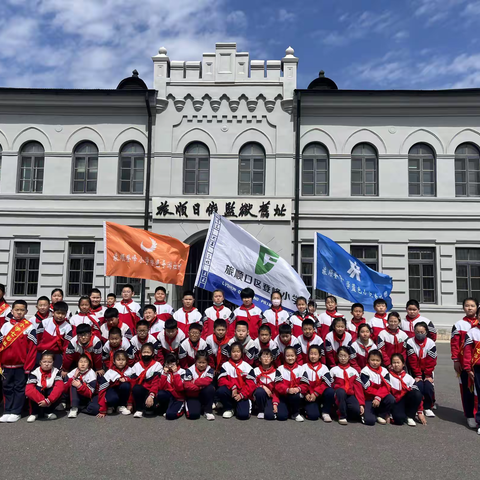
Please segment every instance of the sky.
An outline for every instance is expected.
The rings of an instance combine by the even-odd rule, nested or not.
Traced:
[[[342,89],[431,89],[480,87],[480,39],[478,34],[480,18],[480,0],[289,0],[168,0],[0,0],[0,86],[48,88],[113,88],[136,68],[148,86],[152,86],[153,69],[151,59],[163,45],[171,60],[201,60],[202,53],[214,51],[216,42],[236,42],[238,51],[250,51],[250,59],[269,60],[282,59],[288,46],[293,47],[299,60],[298,88],[306,88],[322,69]]]

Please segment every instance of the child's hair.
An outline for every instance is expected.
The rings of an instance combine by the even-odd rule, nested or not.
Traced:
[[[274,289],[271,294],[270,298],[272,299],[274,294],[278,294],[282,300],[282,295],[280,291],[281,290],[275,289]]]
[[[120,335],[122,338],[122,333],[120,328],[118,327],[112,327],[109,331],[108,336],[109,338],[114,335]]]
[[[387,321],[392,317],[395,317],[399,319],[400,321],[401,319],[401,317],[399,313],[395,311],[392,311],[388,314]]]
[[[91,304],[89,296],[85,295],[83,295],[79,298],[78,303],[79,308],[80,306],[80,305],[83,300],[87,300],[89,304]]]
[[[54,293],[58,292],[60,293],[62,297],[64,297],[64,293],[62,289],[60,288],[55,288],[51,291],[51,295],[52,297]]]
[[[186,296],[190,296],[194,297],[194,294],[192,290],[187,290],[183,292],[182,299],[186,297]]]
[[[327,295],[325,299],[325,304],[328,299],[329,299],[333,300],[335,303],[336,304],[338,303],[337,298],[335,296],[331,295]]]
[[[242,343],[237,341],[236,341],[232,343],[230,347],[230,352],[236,347],[238,347],[243,355],[244,348]]]
[[[316,302],[313,300],[309,300],[308,303],[308,307],[312,306],[316,308]]]
[[[12,305],[12,309],[16,307],[14,306],[21,305],[25,308],[28,309],[28,305],[26,301],[24,300],[15,300]]]
[[[97,288],[92,288],[89,292],[89,296],[94,293],[97,293],[101,295],[101,291]]]
[[[195,361],[197,361],[201,358],[206,359],[204,360],[208,361],[208,351],[206,350],[198,350],[195,355]]]
[[[92,333],[91,325],[83,323],[85,324],[80,324],[76,329],[77,336],[83,334],[88,333]]]
[[[319,345],[311,345],[308,349],[308,356],[312,350],[317,350],[317,351],[320,357],[321,355],[321,350]],[[288,346],[287,348],[289,348]]]
[[[104,314],[105,321],[111,318],[117,318],[119,317],[119,313],[117,309],[115,308],[107,308]]]
[[[415,324],[414,329],[415,330],[419,327],[423,327],[428,334],[428,326],[426,322],[424,322],[422,321]]]
[[[171,315],[166,319],[164,327],[166,331],[167,330],[173,330],[178,328],[178,325],[176,320]]]
[[[147,310],[152,310],[156,315],[156,307],[152,304],[148,304],[144,306],[143,311],[144,313]]]
[[[336,317],[333,321],[331,325],[331,330],[334,330],[337,324],[339,323],[343,323],[345,326],[346,328],[346,319],[343,317]]]
[[[358,326],[357,332],[360,333],[360,332],[365,326],[369,331],[371,335],[373,331],[370,325],[366,323],[363,323]]]
[[[85,354],[81,354],[79,357],[78,362],[83,359],[86,359],[88,362],[88,368],[91,369],[92,367],[92,362],[90,358],[90,357]]]
[[[297,298],[295,302],[295,305],[299,305],[297,304],[302,301],[307,304],[307,299],[305,297],[301,296],[297,297]]]
[[[264,355],[269,355],[272,359],[273,362],[273,354],[271,350],[269,349],[262,349],[259,356],[260,357]]]
[[[111,292],[107,295],[107,299],[108,297],[112,297],[116,299],[116,294],[112,292]]]
[[[279,335],[284,334],[290,334],[292,333],[291,328],[291,326],[285,323],[284,323],[280,325],[278,331],[279,331]]]
[[[59,311],[65,313],[65,315],[68,311],[68,307],[67,303],[63,301],[59,301],[53,305],[53,311],[55,312]]]
[[[147,342],[141,346],[141,354],[147,348],[149,348],[153,353],[155,350],[155,349],[154,345],[150,342]]]
[[[202,332],[203,328],[201,324],[199,323],[191,323],[189,327],[189,331],[196,330],[200,332]]]
[[[212,294],[212,298],[214,294],[218,292],[222,294],[224,297],[224,291],[220,289],[217,289],[213,291]]]
[[[387,303],[383,298],[379,298],[374,301],[373,306],[375,307],[379,305],[385,305],[386,307]]]
[[[213,325],[214,330],[218,327],[228,328],[227,327],[227,322],[223,319],[216,319],[214,322],[214,327]]]
[[[0,291],[2,292],[2,296],[3,294],[4,296],[6,289],[5,285],[0,283]]]
[[[464,299],[462,303],[462,307],[465,307],[465,303],[468,301],[472,301],[476,304],[477,308],[479,307],[479,303],[478,302],[475,298],[471,297],[468,297]]]
[[[291,351],[290,350],[294,352],[296,356],[297,354],[296,349],[292,346],[287,346],[284,351],[284,358],[286,355],[287,351]]]
[[[240,295],[241,299],[247,298],[251,298],[253,299],[255,294],[253,290],[253,289],[250,288],[248,287],[241,290]]]
[[[178,363],[178,359],[176,355],[172,353],[170,353],[166,355],[164,363],[165,365],[168,364],[173,363],[177,364]]]
[[[132,284],[124,284],[122,287],[122,292],[125,288],[129,288],[132,292],[133,295],[135,293],[134,288]]]
[[[356,308],[361,308],[363,312],[364,311],[364,307],[363,304],[359,303],[353,303],[351,307],[351,313],[353,313],[353,310]]]
[[[382,359],[382,355],[381,355],[380,351],[376,350],[370,350],[370,352],[368,354],[367,361],[369,361],[371,357],[375,356],[381,359]]]
[[[410,299],[406,304],[406,308],[408,308],[410,306],[415,306],[418,310],[420,307],[419,303],[418,301],[414,299]]]
[[[138,330],[138,327],[142,326],[146,326],[148,329],[150,325],[148,321],[146,320],[141,320],[139,321],[138,321],[136,325],[136,329]]]
[[[51,357],[54,361],[55,355],[53,352],[49,351],[45,351],[43,352],[42,352],[40,360],[42,360],[46,357]]]
[[[405,364],[405,360],[404,356],[400,353],[393,353],[390,359],[391,363],[393,363],[393,359],[396,358],[397,358],[401,360],[402,364]]]
[[[271,336],[271,330],[270,326],[266,324],[262,324],[259,328],[258,330],[259,334],[261,331],[265,331],[269,333]]]
[[[114,354],[113,360],[115,361],[116,360],[121,356],[123,356],[128,362],[128,357],[126,352],[123,350],[117,350]]]
[[[40,301],[48,301],[46,302],[50,303],[50,299],[46,296],[40,296],[37,300],[37,306]]]
[[[157,291],[161,291],[165,294],[166,294],[166,290],[165,287],[161,286],[157,286],[155,289],[155,293],[159,292]]]
[[[247,328],[247,332],[249,330],[249,326],[247,322],[243,320],[238,320],[236,323],[235,329],[239,326],[244,326]]]
[[[340,352],[344,352],[345,353],[350,357],[350,353],[349,349],[345,346],[340,346],[337,351],[337,357]]]
[[[302,329],[305,326],[310,326],[315,327],[315,323],[313,319],[308,317],[304,319],[302,323]]]

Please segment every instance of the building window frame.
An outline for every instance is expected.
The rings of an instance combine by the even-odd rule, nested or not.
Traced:
[[[431,146],[425,143],[417,143],[410,148],[408,154],[408,197],[437,197],[437,169],[436,152]],[[433,185],[433,193],[425,193],[426,185]],[[432,169],[427,169],[426,166],[427,161],[432,161]],[[425,181],[426,173],[431,176],[432,181]],[[411,181],[414,176],[419,180],[415,181]],[[413,168],[414,162],[417,162],[417,167]],[[418,187],[418,191],[414,191],[414,187]],[[417,152],[414,150],[420,150]]]
[[[378,245],[352,244],[350,247],[350,254],[354,257],[375,271],[380,272],[379,267],[379,249]],[[376,252],[374,257],[368,255],[369,252]],[[357,249],[357,251],[354,250]]]
[[[379,172],[378,152],[374,145],[365,142],[357,144],[352,150],[351,155],[351,196],[366,196],[373,197],[378,196],[379,186],[378,178]]]
[[[125,195],[143,195],[145,187],[145,150],[142,144],[136,141],[130,141],[121,146],[119,153],[118,188],[118,193]],[[137,162],[142,162],[142,167],[136,167]],[[135,185],[140,184],[141,188]],[[138,152],[134,150],[138,148]]]
[[[121,298],[123,286],[127,284],[131,284],[134,288],[134,297],[139,299],[141,291],[141,284],[142,280],[137,278],[124,277],[116,276],[115,279],[115,284],[114,291],[117,298]]]
[[[183,195],[209,195],[210,173],[210,153],[208,147],[201,142],[192,142],[186,147],[184,152],[183,173]]]
[[[314,279],[314,243],[310,244],[306,243],[300,245],[300,256],[301,260],[300,265],[300,275],[308,290],[310,294],[311,299],[316,300],[324,300],[328,293],[318,289],[315,289],[315,297],[313,294],[314,287],[313,283]]]
[[[68,267],[66,291],[68,297],[78,297],[82,295],[88,295],[94,284],[95,272],[95,260],[96,246],[94,241],[87,242],[71,241],[68,244]],[[81,251],[77,251],[80,245]],[[75,276],[79,277],[75,281]],[[91,281],[87,280],[90,276]]]
[[[29,141],[22,146],[19,153],[18,176],[18,182],[17,189],[18,193],[43,193],[45,162],[45,150],[42,144],[36,141]],[[31,165],[26,165],[28,161]]]
[[[456,247],[455,250],[456,260],[455,264],[456,278],[456,287],[457,303],[462,304],[464,299],[468,297],[480,298],[480,248],[470,247]],[[473,288],[472,279],[475,279],[475,288]],[[463,270],[462,275],[458,275],[461,268]],[[472,275],[472,271],[477,274],[477,276]],[[463,287],[465,288],[459,288],[459,285]],[[460,292],[466,292],[461,294]]]
[[[480,196],[480,151],[478,146],[470,142],[466,142],[461,144],[456,148],[455,153],[455,197],[476,197]],[[459,149],[466,149],[466,153],[460,153]],[[465,193],[459,193],[461,189]],[[475,189],[474,193],[470,192]],[[461,164],[463,161],[463,167]]]
[[[243,145],[239,151],[238,174],[238,196],[260,196],[265,195],[266,165],[266,157],[265,150],[262,145],[256,142],[250,142]],[[246,179],[248,174],[248,181]]]
[[[306,145],[302,152],[302,196],[329,196],[329,153],[327,148],[319,142],[313,142]],[[324,169],[320,168],[323,163]]]
[[[18,241],[14,241],[14,257],[12,277],[12,295],[15,297],[19,296],[24,297],[37,297],[40,266],[41,242]],[[16,288],[22,284],[24,288]],[[23,273],[23,280],[20,279]]]
[[[409,297],[416,300],[421,304],[429,304],[434,305],[438,303],[437,286],[437,251],[436,247],[424,246],[409,246],[407,256],[408,263]],[[429,300],[424,293],[430,292],[434,300]],[[426,288],[428,279],[431,279],[431,288]],[[432,254],[431,258],[427,258],[427,254]],[[419,255],[419,258],[414,258],[414,255]],[[431,272],[427,269],[431,267]],[[418,282],[413,280],[418,278]]]
[[[98,148],[92,141],[82,141],[73,149],[72,176],[72,194],[97,194],[98,176],[98,165],[99,161]],[[83,167],[82,169],[81,162],[83,162]]]

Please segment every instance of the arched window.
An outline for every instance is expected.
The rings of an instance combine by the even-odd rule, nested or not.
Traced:
[[[187,146],[184,153],[184,172],[183,193],[193,195],[209,195],[209,179],[210,159],[209,150],[203,143],[195,142]]]
[[[145,152],[143,146],[136,142],[130,142],[123,146],[120,153],[119,193],[126,194],[142,194],[144,189],[144,178]]]
[[[248,143],[241,148],[239,157],[239,180],[238,195],[264,195],[265,191],[265,151],[259,144],[253,143]]]
[[[75,148],[73,162],[73,193],[96,193],[97,189],[98,167],[98,149],[95,144],[88,142],[82,142]]]
[[[328,164],[329,162],[327,149],[322,145],[318,143],[312,143],[305,147],[302,154],[302,195],[328,195],[328,183],[329,179],[328,174]]]
[[[28,142],[22,148],[20,154],[20,170],[18,191],[22,193],[42,193],[43,189],[44,171],[44,148],[39,142]]]
[[[408,161],[409,183],[409,196],[436,196],[436,176],[435,155],[433,149],[429,146],[425,144],[415,144],[409,151]]]
[[[465,143],[457,147],[455,154],[455,192],[456,196],[480,196],[480,153],[478,147],[472,144]]]
[[[352,151],[351,158],[351,196],[374,196],[378,195],[378,156],[374,147],[366,143],[362,143],[355,146]]]

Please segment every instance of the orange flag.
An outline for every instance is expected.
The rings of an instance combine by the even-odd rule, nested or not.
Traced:
[[[104,221],[104,259],[106,276],[120,276],[156,280],[160,282],[170,284],[183,285],[190,246],[172,237],[160,235],[140,229]]]

